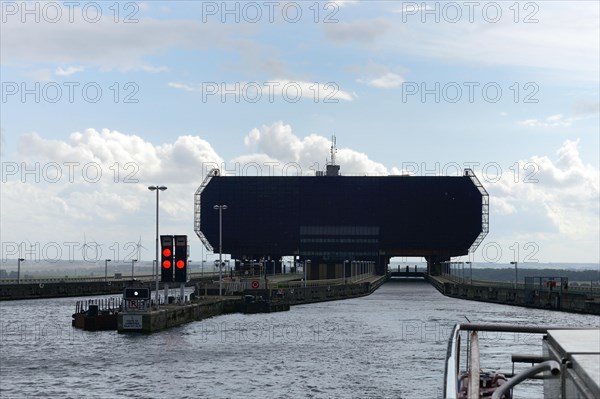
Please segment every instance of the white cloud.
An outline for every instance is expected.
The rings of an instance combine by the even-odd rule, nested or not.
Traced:
[[[455,14],[444,16],[444,3],[440,2],[434,7],[429,7],[425,17],[420,6],[416,13],[408,13],[405,7],[400,10],[402,17],[395,19],[393,24],[387,26],[385,37],[379,39],[378,43],[405,55],[415,54],[420,57],[441,59],[453,64],[496,66],[511,66],[536,68],[541,76],[551,71],[553,78],[561,80],[577,80],[597,82],[600,76],[598,59],[600,30],[598,23],[600,16],[599,2],[545,2],[520,12],[519,21],[515,23],[511,3],[499,3],[503,17],[496,23],[486,22],[481,6],[475,6],[473,21],[469,21],[469,8],[459,5],[462,16],[457,23],[449,22]],[[539,22],[525,24],[526,15]],[[437,10],[438,22],[435,14],[431,10]]]
[[[543,120],[539,120],[534,118],[520,121],[517,121],[517,124],[524,126],[531,127],[570,127],[573,123],[575,121],[582,118],[566,117],[562,114],[556,114],[547,117]]]
[[[169,82],[168,85],[170,87],[174,88],[179,89],[190,92],[194,91],[198,91],[197,89],[191,86],[186,84],[173,82]]]
[[[3,164],[16,167],[14,174],[3,168],[1,198],[3,242],[40,242],[41,248],[59,246],[63,252],[62,260],[68,260],[68,248],[63,242],[77,242],[75,257],[81,259],[80,252],[84,233],[102,245],[103,256],[121,260],[128,250],[125,244],[138,241],[140,236],[145,246],[151,249],[154,239],[155,195],[146,188],[150,185],[160,184],[168,186],[168,190],[161,193],[160,212],[164,228],[192,236],[193,194],[204,178],[203,171],[205,163],[220,164],[222,160],[208,143],[199,137],[189,135],[179,136],[173,143],[153,144],[138,136],[114,131],[89,129],[72,133],[67,140],[49,140],[36,133],[20,136],[16,152],[3,157]],[[146,251],[142,258],[146,260],[153,258],[153,251]],[[120,258],[113,252],[121,249]],[[25,215],[28,223],[22,223]]]
[[[356,79],[357,82],[378,88],[399,88],[405,80],[402,74],[409,72],[400,66],[390,66],[369,61],[366,65],[353,65],[346,68],[351,73],[361,76],[360,78]]]
[[[313,174],[315,170],[323,170],[327,161],[330,157],[331,140],[327,138],[316,134],[312,134],[301,139],[292,131],[292,127],[280,121],[268,126],[264,125],[259,128],[252,129],[244,140],[247,147],[260,150],[271,160],[275,160],[285,165],[291,161],[301,166],[304,174]],[[373,161],[366,154],[350,149],[342,148],[337,151],[336,161],[341,167],[340,173],[348,175],[386,175],[399,173],[396,169],[388,170],[383,164]]]
[[[364,83],[370,86],[378,88],[385,88],[383,89],[392,88],[397,88],[401,86],[404,81],[403,77],[397,74],[390,72],[388,72],[376,78],[362,79],[356,80],[360,83]]]
[[[55,70],[55,74],[58,76],[69,76],[75,74],[75,73],[84,71],[84,68],[81,66],[70,66],[66,68],[59,67]]]
[[[48,140],[35,133],[23,135],[18,142],[17,159],[29,166],[39,164],[38,182],[27,180],[42,188],[55,187],[65,188],[70,199],[73,192],[87,192],[92,193],[96,190],[107,190],[112,195],[101,199],[103,203],[111,204],[118,208],[134,206],[138,201],[124,203],[118,195],[123,190],[128,191],[134,187],[138,190],[150,184],[172,184],[192,187],[198,183],[204,163],[211,162],[220,164],[221,160],[208,142],[196,136],[186,135],[180,136],[172,143],[156,145],[149,142],[136,135],[124,134],[116,131],[88,129],[83,132],[76,132],[71,134],[68,141]],[[73,208],[89,209],[89,205],[99,201],[79,201],[65,202]],[[11,176],[18,179],[21,175]],[[60,178],[56,179],[57,171]]]
[[[547,156],[533,156],[526,160],[519,161],[519,175],[515,177],[514,173],[504,174],[499,182],[488,186],[491,197],[491,210],[501,215],[514,213],[525,219],[529,213],[543,210],[547,219],[555,226],[557,235],[564,240],[577,240],[592,237],[599,238],[599,227],[598,222],[600,215],[599,209],[600,203],[599,170],[590,165],[584,164],[578,150],[579,141],[566,140],[557,151],[554,161]]]
[[[333,0],[335,1],[331,1],[331,3],[334,3],[340,7],[346,7],[346,6],[358,4],[360,2],[357,0]]]
[[[156,66],[145,64],[143,64],[138,67],[139,70],[150,73],[159,73],[169,71],[169,68],[165,66]]]
[[[41,62],[45,63],[94,65],[103,69],[140,70],[151,72],[161,72],[165,67],[150,66],[144,57],[162,54],[169,49],[180,48],[202,50],[227,44],[235,43],[236,39],[229,38],[231,32],[246,32],[253,28],[226,24],[203,24],[198,21],[186,20],[158,20],[147,18],[139,19],[138,23],[115,23],[110,16],[104,16],[99,22],[89,23],[78,18],[70,23],[68,18],[62,18],[58,23],[25,23],[12,19],[3,25],[0,37],[0,44],[2,48],[2,64],[17,64]]]

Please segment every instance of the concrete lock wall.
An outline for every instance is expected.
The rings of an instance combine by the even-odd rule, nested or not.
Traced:
[[[450,281],[434,276],[429,276],[428,280],[438,291],[447,296],[458,298],[488,302],[535,308],[559,310],[571,312],[593,314],[600,314],[600,301],[583,293],[559,291],[550,292],[546,291],[539,291],[534,289],[499,287],[491,285],[487,286],[465,284],[458,282]]]
[[[119,280],[115,281],[79,282],[46,282],[18,284],[6,284],[0,285],[0,300],[6,300],[29,299],[77,296],[103,295],[108,294],[122,293],[124,289],[131,281],[126,280]]]

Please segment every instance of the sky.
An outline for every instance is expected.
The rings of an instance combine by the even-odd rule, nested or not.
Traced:
[[[337,159],[343,175],[456,175],[471,167],[490,194],[490,233],[474,253],[454,260],[485,262],[600,262],[599,136],[600,14],[597,1],[481,2],[317,1],[296,2],[177,2],[0,2],[1,138],[0,233],[2,265],[20,256],[41,265],[74,260],[128,262],[133,258],[149,261],[154,258],[156,197],[148,185],[166,185],[159,202],[161,234],[188,234],[192,259],[215,258],[205,250],[193,230],[193,198],[207,171],[217,166],[227,175],[261,175],[311,174],[325,167],[333,135],[337,136]]]

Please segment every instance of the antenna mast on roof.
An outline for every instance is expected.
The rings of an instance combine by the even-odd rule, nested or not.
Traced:
[[[330,161],[326,162],[326,168],[325,172],[317,171],[317,176],[339,176],[339,172],[340,166],[336,164],[336,155],[337,151],[336,142],[336,137],[337,136],[333,135],[331,144],[330,153]]]
[[[336,165],[335,157],[336,151],[337,153],[336,142],[336,136],[334,135],[332,135],[332,142],[330,151],[331,155],[331,165]]]

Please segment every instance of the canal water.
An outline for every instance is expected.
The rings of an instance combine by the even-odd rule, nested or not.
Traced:
[[[192,323],[150,335],[120,334],[113,332],[85,332],[71,328],[71,318],[77,298],[0,302],[0,398],[6,398],[234,398],[440,398],[442,394],[444,363],[448,337],[456,322],[493,322],[540,325],[599,325],[599,317],[474,302],[444,297],[425,282],[389,282],[368,297],[293,307],[289,312],[250,315],[232,314]],[[482,368],[510,372],[510,353],[541,354],[539,335],[487,334],[482,339]],[[515,398],[541,398],[541,384],[534,382],[515,389]]]

